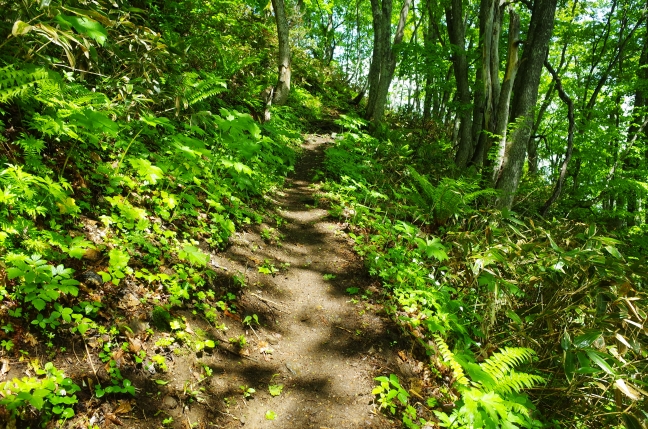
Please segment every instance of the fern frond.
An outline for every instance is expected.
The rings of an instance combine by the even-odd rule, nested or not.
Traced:
[[[519,347],[505,347],[502,351],[495,353],[481,364],[481,367],[496,380],[499,380],[503,378],[516,366],[531,360],[535,353],[532,349]]]
[[[410,174],[415,180],[418,185],[428,200],[427,202],[433,205],[437,199],[437,189],[428,181],[426,177],[417,172],[412,166],[408,166],[408,170]]]
[[[50,71],[44,68],[37,68],[30,66],[21,69],[17,69],[12,65],[0,69],[0,102],[6,102],[13,98],[24,94],[39,84],[55,81],[55,75]]]
[[[502,394],[509,395],[512,393],[518,393],[522,390],[532,388],[545,382],[543,377],[536,375],[524,373],[518,373],[511,369],[511,372],[499,379],[496,379],[497,383],[494,388],[495,392]]]
[[[226,82],[221,78],[211,75],[206,75],[201,79],[197,79],[197,75],[194,73],[187,73],[185,76],[186,84],[187,86],[185,90],[185,108],[206,100],[225,91],[227,88]]]
[[[433,334],[438,349],[443,359],[445,364],[449,366],[453,371],[454,377],[457,383],[468,386],[469,382],[460,364],[456,361],[454,354],[450,350],[448,346],[442,338],[438,334]]]

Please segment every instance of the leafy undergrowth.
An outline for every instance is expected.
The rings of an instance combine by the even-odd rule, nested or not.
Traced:
[[[80,84],[66,81],[54,71],[26,66],[0,68],[0,78],[10,81],[16,89],[23,81],[29,90],[2,93],[2,102],[12,101],[0,113],[10,118],[10,131],[5,123],[5,132],[19,135],[11,141],[3,137],[2,163],[6,165],[0,172],[0,252],[2,312],[0,337],[3,353],[34,360],[29,351],[35,343],[43,343],[50,358],[79,336],[86,341],[101,339],[102,357],[112,377],[108,385],[94,385],[96,397],[114,393],[135,394],[135,390],[116,365],[115,351],[124,346],[116,337],[126,329],[123,322],[129,314],[114,297],[125,281],[146,285],[146,291],[139,295],[137,310],[148,315],[155,308],[167,312],[193,302],[200,315],[213,323],[218,312],[232,310],[227,296],[218,296],[212,282],[216,274],[208,253],[226,245],[231,234],[239,227],[262,221],[264,194],[281,183],[286,174],[292,170],[299,133],[277,114],[274,120],[261,127],[250,115],[222,107],[217,115],[205,112],[188,122],[148,111],[135,119],[106,96]],[[31,363],[37,377],[11,380],[0,384],[0,404],[22,422],[72,418],[78,386],[51,364]],[[147,358],[138,350],[131,353],[140,363]],[[199,88],[208,81],[197,80],[191,88]]]
[[[638,427],[648,418],[646,398],[648,392],[646,337],[647,298],[645,292],[647,273],[645,260],[623,255],[623,242],[600,233],[595,226],[572,221],[520,218],[513,212],[476,210],[474,202],[494,194],[489,190],[481,190],[468,180],[435,180],[433,174],[423,174],[431,165],[410,165],[412,152],[419,150],[415,139],[409,147],[406,135],[393,135],[381,141],[362,132],[362,121],[344,116],[339,124],[349,131],[327,152],[326,167],[330,179],[325,186],[332,214],[350,223],[356,251],[364,257],[370,273],[382,279],[385,299],[392,315],[429,355],[429,366],[438,377],[411,396],[412,389],[401,386],[397,376],[378,378],[379,385],[374,391],[383,408],[400,415],[406,427],[417,428],[427,425],[456,428],[537,427]],[[443,152],[429,157],[443,159]]]

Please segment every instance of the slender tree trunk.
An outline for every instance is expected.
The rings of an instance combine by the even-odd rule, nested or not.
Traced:
[[[278,80],[274,92],[273,103],[276,105],[283,105],[287,100],[289,95],[291,82],[291,53],[289,39],[289,29],[285,9],[284,0],[272,0],[272,4],[275,14],[275,19],[277,28],[279,49],[278,58]]]
[[[520,40],[520,20],[518,15],[511,9],[510,16],[508,47],[508,56],[504,80],[501,87],[498,90],[498,100],[496,106],[496,110],[493,115],[493,121],[492,135],[497,136],[497,140],[490,139],[483,156],[485,157],[496,140],[501,146],[505,145],[507,134],[507,126],[509,118],[511,94],[515,83],[519,65],[518,56]]]
[[[499,76],[499,52],[498,48],[503,10],[495,11],[498,7],[497,2],[493,2],[490,15],[494,21],[486,27],[485,40],[483,44],[483,75],[485,76],[484,91],[486,95],[483,124],[486,133],[482,133],[478,141],[471,163],[479,168],[486,163],[488,153],[494,143],[500,143],[504,140],[509,116],[510,97],[519,65],[518,55],[520,40],[520,18],[511,8],[509,12],[509,20],[507,60],[503,82],[500,85]],[[491,33],[493,37],[490,41],[486,41]],[[490,173],[485,173],[485,177],[490,177]],[[485,15],[484,19],[492,19]],[[492,163],[486,165],[492,166]]]
[[[446,9],[446,20],[448,28],[449,39],[453,49],[452,60],[457,90],[457,95],[456,99],[459,105],[457,115],[460,122],[458,136],[458,142],[457,151],[455,157],[455,164],[460,169],[465,168],[472,155],[473,150],[472,133],[472,124],[471,99],[468,70],[468,65],[465,47],[465,26],[463,18],[463,9],[462,0],[451,0],[450,5]]]
[[[392,5],[391,0],[371,0],[374,35],[373,33],[373,50],[368,79],[369,93],[365,117],[370,120],[374,114],[380,81],[382,63],[386,53],[386,45],[385,40],[389,41],[390,35],[390,31],[389,24],[386,29],[388,34],[383,34],[385,28],[383,21],[390,22]],[[387,14],[387,18],[383,17]]]
[[[534,123],[528,145],[528,167],[529,175],[536,175],[538,172],[538,159],[537,154],[539,142],[542,137],[537,135],[540,125],[548,108],[549,108],[553,101],[553,96],[555,89],[555,82],[551,82],[549,88],[544,97]]]
[[[528,143],[533,125],[534,113],[534,107],[537,100],[539,84],[544,62],[547,57],[549,45],[553,30],[557,0],[535,0],[527,40],[524,47],[518,76],[514,82],[511,119],[515,123],[513,132],[507,137],[501,162],[496,171],[494,187],[501,192],[495,204],[500,208],[510,208],[518,188],[522,173]]]
[[[574,144],[575,121],[574,116],[574,104],[572,99],[567,94],[562,86],[560,78],[549,62],[550,61],[545,61],[545,66],[552,76],[555,83],[556,88],[561,99],[568,107],[568,125],[567,147],[565,157],[562,164],[558,178],[551,196],[545,203],[540,211],[542,216],[544,217],[553,203],[560,197],[567,173],[567,168],[572,156]]]
[[[643,121],[646,114],[645,110],[648,105],[648,19],[646,19],[644,37],[644,41],[639,61],[639,67],[637,71],[637,85],[634,96],[633,117],[633,121],[628,132],[628,140],[631,141],[632,136],[637,135],[640,126],[639,123]],[[637,190],[631,190],[628,194],[627,210],[630,214],[628,221],[628,226],[633,226],[637,223],[636,214],[641,204]],[[638,163],[626,162],[628,169],[637,169]],[[648,153],[644,149],[645,157],[644,162],[648,161]],[[647,215],[648,217],[648,210],[646,210]],[[644,140],[646,136],[644,132]]]
[[[379,61],[379,66],[374,69],[379,71],[379,76],[375,76],[370,80],[369,95],[366,117],[375,126],[381,122],[383,118],[389,90],[395,71],[397,60],[397,48],[402,42],[406,22],[412,0],[404,0],[393,42],[390,46],[392,0],[372,0],[372,14],[374,18],[374,54],[372,62],[373,68],[373,61]],[[382,55],[377,56],[376,42]],[[379,37],[383,40],[376,40],[377,29],[379,29]]]

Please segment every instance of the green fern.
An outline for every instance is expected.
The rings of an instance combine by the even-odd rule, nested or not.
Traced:
[[[510,372],[515,366],[520,365],[531,360],[535,353],[532,349],[517,347],[513,348],[509,347],[505,347],[502,351],[495,353],[489,358],[479,365],[497,381]]]
[[[23,95],[39,85],[43,85],[46,83],[50,83],[56,80],[56,75],[44,68],[36,68],[31,66],[27,66],[22,69],[17,69],[12,65],[6,67],[0,68],[0,102],[6,102],[15,97]]]
[[[207,74],[201,78],[195,73],[186,73],[185,78],[184,105],[185,109],[200,102],[204,101],[212,97],[225,91],[227,88],[226,82],[222,79],[211,74]]]
[[[541,376],[513,371],[514,367],[530,361],[535,354],[532,349],[517,347],[507,347],[499,352],[493,354],[490,358],[479,364],[472,362],[464,361],[465,355],[457,357],[448,350],[447,346],[440,337],[435,336],[438,348],[448,365],[458,374],[455,366],[463,367],[473,380],[469,383],[461,383],[457,387],[462,396],[457,407],[450,416],[440,412],[435,412],[439,418],[441,427],[468,428],[484,428],[517,427],[534,427],[538,423],[533,420],[531,411],[535,408],[521,390],[535,387],[545,381]]]
[[[461,365],[455,358],[454,354],[450,351],[448,346],[442,338],[437,334],[433,334],[438,349],[440,353],[443,358],[445,364],[449,366],[453,371],[454,376],[456,383],[463,385],[468,385],[468,381]]]
[[[413,190],[407,197],[414,205],[418,207],[424,217],[431,217],[437,224],[444,224],[450,218],[461,213],[466,213],[471,211],[470,204],[480,197],[495,196],[495,191],[491,189],[480,190],[477,184],[449,178],[445,178],[435,187],[427,178],[416,171],[413,167],[409,166],[408,171],[410,175],[414,180],[416,188],[420,191]]]
[[[498,393],[504,395],[509,395],[513,393],[518,393],[525,389],[529,389],[545,382],[544,378],[540,376],[526,373],[519,373],[513,370],[508,374],[503,376],[501,379],[497,379],[497,382],[493,390]]]

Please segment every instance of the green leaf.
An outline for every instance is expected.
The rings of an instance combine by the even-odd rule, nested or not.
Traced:
[[[130,255],[126,252],[118,249],[112,249],[109,253],[109,263],[111,270],[120,271],[127,267],[130,259]]]
[[[553,250],[559,253],[563,253],[564,251],[558,246],[557,245],[549,234],[547,234],[550,244]]]
[[[601,353],[593,351],[586,351],[588,357],[602,369],[607,373],[611,375],[615,375],[615,372],[610,365],[606,362]]]
[[[46,302],[42,299],[38,298],[32,301],[32,305],[39,311],[42,311],[46,306]]]
[[[275,412],[270,410],[268,410],[265,414],[265,419],[270,420],[275,420],[275,419],[277,416]]]
[[[621,417],[622,417],[624,425],[627,429],[644,429],[644,427],[642,423],[637,419],[637,417],[631,414],[627,413],[623,413]]]
[[[269,385],[269,392],[273,397],[278,396],[281,394],[284,386],[283,384],[278,384],[280,385]]]
[[[7,275],[10,280],[21,276],[23,275],[23,270],[13,267],[8,269],[7,270]]]
[[[106,29],[98,22],[86,17],[77,17],[60,14],[56,16],[56,20],[63,25],[71,26],[81,34],[86,35],[99,43],[99,45],[103,46],[108,36]]]
[[[180,259],[188,261],[191,265],[206,266],[209,259],[209,255],[204,253],[194,246],[190,245],[184,245],[182,249],[178,255]]]
[[[521,325],[523,324],[523,321],[522,320],[515,312],[511,310],[507,310],[506,313],[507,316],[515,322]]]
[[[593,332],[586,333],[578,336],[574,338],[573,345],[576,348],[584,348],[588,347],[601,336],[602,332],[600,331],[591,331]]]
[[[145,159],[131,158],[129,162],[137,171],[138,175],[143,179],[150,183],[154,184],[160,179],[164,177],[163,171],[158,167],[151,164],[151,162]]]
[[[576,363],[577,359],[575,353],[567,351],[565,354],[565,358],[564,367],[565,373],[567,380],[571,382],[573,378],[576,367]]]
[[[613,256],[618,259],[623,259],[622,256],[616,247],[609,245],[604,247],[606,248],[605,249]]]

